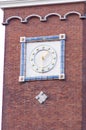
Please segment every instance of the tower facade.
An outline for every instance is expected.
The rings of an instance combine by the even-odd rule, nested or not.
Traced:
[[[86,130],[86,101],[85,103],[86,97],[85,91],[86,87],[86,51],[86,47],[85,43],[86,37],[86,14],[86,3],[85,5],[86,0],[70,0],[60,1],[62,0],[46,1],[23,1],[25,0],[20,1],[18,0],[14,1],[8,0],[10,1],[1,1],[0,6],[4,12],[4,16],[3,25],[5,25],[5,49],[4,72],[3,95],[3,100],[2,123],[2,130],[59,130]]]

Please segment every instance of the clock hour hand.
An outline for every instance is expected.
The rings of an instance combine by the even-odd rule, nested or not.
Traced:
[[[47,51],[42,57],[43,62],[49,55],[49,52]]]

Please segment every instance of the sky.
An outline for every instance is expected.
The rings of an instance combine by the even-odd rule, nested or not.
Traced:
[[[1,130],[1,126],[2,114],[2,102],[3,88],[3,73],[4,59],[4,32],[5,28],[2,24],[3,20],[3,12],[0,8],[0,130]]]

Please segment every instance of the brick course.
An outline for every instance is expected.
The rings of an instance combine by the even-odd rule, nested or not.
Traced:
[[[4,74],[3,97],[3,105],[2,126],[2,130],[82,130],[86,130],[85,119],[84,115],[85,114],[85,102],[84,98],[86,98],[84,91],[85,86],[85,82],[86,73],[84,72],[86,59],[85,58],[86,53],[84,47],[85,43],[83,40],[85,35],[84,26],[86,24],[86,20],[81,20],[77,15],[73,14],[68,16],[67,20],[61,21],[57,16],[52,16],[48,18],[47,22],[40,22],[38,18],[31,18],[27,24],[20,23],[19,20],[15,19],[10,21],[9,25],[6,26],[5,39],[5,55]],[[65,60],[65,67],[66,79],[63,81],[58,80],[42,81],[36,81],[21,83],[18,82],[18,79],[20,71],[20,45],[19,40],[21,36],[31,37],[63,34],[64,32],[67,37],[66,41]],[[59,13],[62,15],[70,11],[78,11],[83,14],[85,13],[85,4],[83,3],[74,4],[56,5],[52,5],[20,8],[4,9],[4,19],[8,18],[8,17],[16,15],[21,16],[24,18],[31,14],[38,14],[44,17],[46,14],[54,12]],[[45,103],[41,105],[36,101],[35,97],[41,90],[46,93],[49,97]],[[83,99],[82,96],[84,92]],[[83,93],[82,94],[82,89],[83,89]]]

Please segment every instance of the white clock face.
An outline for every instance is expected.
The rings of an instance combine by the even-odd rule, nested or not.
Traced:
[[[48,72],[49,71],[53,69],[55,65],[57,60],[57,56],[56,52],[51,46],[45,45],[40,45],[36,47],[31,53],[30,57],[30,61],[32,68],[35,72],[42,73]]]

